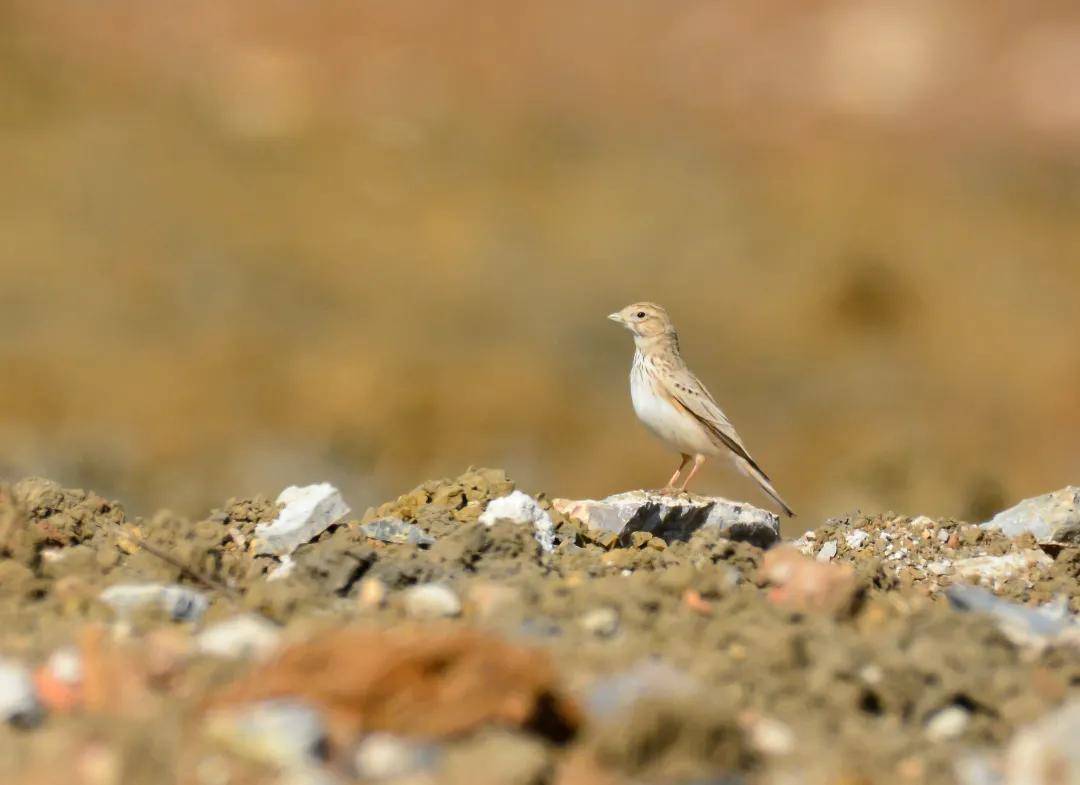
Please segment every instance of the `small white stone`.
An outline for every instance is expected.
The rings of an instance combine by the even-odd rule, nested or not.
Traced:
[[[47,660],[46,667],[50,674],[60,682],[70,685],[75,685],[81,683],[83,675],[82,659],[79,650],[73,646],[65,646],[54,651]]]
[[[937,538],[939,542],[944,543],[949,539],[950,533],[948,529],[943,528],[938,531]]]
[[[606,606],[593,609],[585,613],[579,620],[582,627],[587,631],[599,637],[611,637],[617,632],[620,620],[619,613],[614,609]]]
[[[430,583],[411,587],[405,591],[404,598],[405,610],[410,617],[429,619],[455,617],[462,613],[462,604],[456,593],[448,587],[440,584]]]
[[[358,776],[366,781],[382,781],[399,779],[432,768],[438,759],[438,749],[434,746],[413,741],[388,733],[374,733],[364,738],[359,744],[354,755],[354,765]]]
[[[203,653],[225,658],[264,658],[276,650],[280,641],[280,633],[276,625],[261,617],[251,614],[244,614],[209,626],[198,635],[196,641],[198,649]]]
[[[756,749],[764,754],[779,756],[788,755],[794,750],[795,742],[795,736],[791,729],[781,721],[763,717],[754,722],[750,728],[750,741]]]
[[[508,495],[492,500],[478,519],[481,523],[490,527],[500,520],[507,520],[516,524],[532,525],[535,531],[535,537],[545,552],[554,551],[554,525],[549,515],[534,498],[520,491],[515,490]]]
[[[835,540],[830,540],[821,546],[821,547],[817,554],[816,559],[819,562],[829,562],[836,556],[838,545]]]
[[[930,518],[926,516],[920,516],[911,521],[910,526],[914,528],[923,528],[934,525],[934,521]]]
[[[283,556],[291,553],[299,546],[310,541],[349,513],[350,509],[337,489],[329,482],[301,487],[291,486],[282,491],[277,500],[283,507],[273,522],[256,525],[255,538],[257,542],[256,553]]]
[[[185,586],[174,584],[144,583],[146,584],[118,584],[107,588],[100,593],[99,599],[111,607],[120,618],[126,617],[140,607],[156,604],[175,621],[197,621],[207,609],[209,602],[205,594]]]
[[[844,536],[848,548],[855,550],[861,549],[865,543],[869,540],[870,536],[864,529],[856,529]]]
[[[927,571],[935,575],[944,575],[951,572],[952,564],[949,560],[938,560],[927,563],[926,567]]]
[[[296,564],[288,554],[281,557],[279,564],[267,573],[266,578],[269,581],[281,580],[290,576],[295,568]]]
[[[17,724],[32,724],[41,717],[42,712],[33,683],[30,671],[19,663],[0,658],[0,720]]]
[[[925,730],[926,736],[933,741],[943,741],[955,738],[962,734],[970,722],[970,712],[958,706],[949,706],[935,713],[928,721]]]

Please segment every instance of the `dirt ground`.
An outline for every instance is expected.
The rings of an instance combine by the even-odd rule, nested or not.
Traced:
[[[488,502],[515,489],[502,470],[479,469],[449,480],[433,481],[362,515],[355,512],[296,550],[286,571],[275,557],[254,555],[254,529],[279,511],[267,498],[233,499],[198,522],[163,513],[131,520],[114,501],[33,478],[0,490],[0,655],[33,671],[41,711],[0,728],[0,780],[30,784],[451,782],[530,783],[969,783],[971,766],[998,767],[1013,733],[1063,704],[1080,685],[1080,648],[1068,642],[1027,645],[1006,634],[990,616],[953,609],[944,594],[953,583],[977,583],[964,568],[980,557],[1027,553],[1022,567],[983,582],[999,596],[1028,606],[1062,600],[1080,610],[1080,548],[1040,548],[1029,538],[1011,539],[964,522],[883,514],[832,519],[794,542],[765,551],[701,529],[684,543],[637,533],[626,548],[556,512],[544,494],[536,497],[555,525],[556,548],[546,553],[527,525],[478,521]],[[152,603],[121,611],[101,599],[106,588],[150,582],[183,585],[208,598],[205,614]],[[241,656],[223,656],[205,643],[209,631],[237,616],[256,620],[266,644]],[[312,750],[289,752],[305,724],[293,717],[275,731],[243,714],[284,704],[326,725]],[[417,527],[411,541],[384,542],[363,526],[392,516]],[[78,661],[74,677],[57,663]]]

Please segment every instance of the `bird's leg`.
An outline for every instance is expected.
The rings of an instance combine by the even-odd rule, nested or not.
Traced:
[[[685,492],[690,481],[695,475],[705,461],[706,459],[704,455],[699,454],[694,456],[694,464],[689,473],[679,489]]]
[[[684,468],[690,460],[691,456],[690,455],[681,453],[681,462],[676,471],[662,490],[665,493],[669,493],[678,490],[675,484]]]

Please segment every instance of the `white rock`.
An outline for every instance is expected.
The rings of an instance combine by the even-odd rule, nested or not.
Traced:
[[[365,737],[359,744],[354,755],[354,765],[358,776],[365,781],[383,781],[407,777],[433,768],[439,759],[439,748],[433,745],[414,741],[388,733],[374,733]]]
[[[47,660],[46,667],[52,677],[65,684],[74,685],[81,683],[83,675],[82,658],[78,649],[73,646],[65,646],[54,651]]]
[[[261,659],[266,657],[278,648],[280,641],[280,633],[276,625],[262,617],[252,614],[243,614],[207,627],[196,638],[196,646],[202,653],[230,659],[251,658]]]
[[[99,599],[113,608],[117,615],[123,619],[139,608],[156,604],[175,621],[197,621],[208,608],[208,598],[200,591],[188,587],[176,584],[144,583],[146,584],[118,584],[107,588],[100,593]]]
[[[938,531],[937,537],[938,541],[942,543],[947,542],[950,536],[950,530],[943,528]]]
[[[211,735],[240,755],[289,770],[304,770],[321,761],[321,751],[327,737],[327,732],[320,712],[296,700],[282,699],[255,703],[233,709],[216,710],[207,716],[206,730]]]
[[[779,517],[775,514],[742,502],[736,502],[718,497],[690,496],[672,496],[644,490],[635,490],[598,500],[554,500],[553,505],[559,511],[593,529],[613,532],[626,539],[634,532],[646,531],[667,541],[687,540],[700,528],[714,528],[730,539],[748,541],[761,547],[767,547],[778,541],[780,536]]]
[[[1008,536],[1015,537],[1029,532],[1040,542],[1072,542],[1080,540],[1080,487],[1069,486],[1063,489],[1041,496],[1024,500],[1015,506],[998,514],[990,521],[982,524],[983,528],[1000,530]]]
[[[793,731],[784,723],[778,720],[766,717],[761,717],[750,724],[749,731],[750,742],[759,752],[769,755],[781,756],[790,754],[794,750],[795,738]]]
[[[819,562],[829,562],[836,556],[838,545],[835,540],[830,540],[821,546],[816,556],[816,560]]]
[[[507,520],[516,524],[533,525],[535,532],[535,537],[545,552],[551,552],[554,548],[554,525],[547,511],[542,508],[534,498],[520,491],[516,490],[508,495],[490,501],[479,519],[480,523],[491,526],[500,520]]]
[[[926,516],[919,516],[911,521],[910,526],[914,528],[922,528],[931,527],[935,524],[934,520]]]
[[[927,563],[926,568],[929,573],[939,576],[944,575],[950,572],[952,568],[952,562],[948,560],[935,560]]]
[[[602,606],[588,611],[578,621],[585,630],[599,637],[611,637],[617,632],[620,621],[619,613],[611,607]]]
[[[454,591],[446,586],[434,583],[412,586],[404,592],[404,607],[409,616],[428,619],[438,618],[455,617],[461,614],[462,606],[460,599]]]
[[[35,724],[44,713],[38,700],[29,669],[16,662],[0,658],[0,720],[22,726]]]
[[[844,536],[846,543],[849,549],[857,550],[862,548],[870,538],[869,533],[861,529],[856,529]]]
[[[310,541],[348,514],[350,510],[337,489],[329,482],[301,487],[291,486],[282,491],[276,502],[284,506],[274,521],[257,525],[255,532],[257,542],[256,553],[282,556],[290,554],[299,546]]]
[[[953,565],[956,574],[960,577],[996,585],[1012,577],[1022,577],[1034,570],[1041,570],[1053,563],[1053,559],[1041,550],[1029,549],[997,556],[981,556],[956,560]]]
[[[933,741],[943,741],[955,738],[962,734],[970,722],[970,712],[958,706],[949,706],[932,715],[926,724],[925,731],[926,736]]]

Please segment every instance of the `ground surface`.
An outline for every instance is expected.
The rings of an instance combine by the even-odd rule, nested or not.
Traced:
[[[10,661],[36,669],[36,691],[49,710],[45,719],[0,730],[0,780],[15,783],[341,783],[401,770],[398,782],[586,783],[673,782],[976,782],[971,772],[997,767],[1014,732],[1064,703],[1080,683],[1080,650],[1067,643],[1020,643],[987,616],[952,609],[943,593],[953,582],[979,582],[966,558],[1031,553],[1030,563],[988,580],[996,594],[1025,605],[1064,598],[1074,611],[1080,606],[1080,549],[1039,549],[1029,537],[1015,540],[958,521],[878,515],[831,520],[794,544],[765,551],[700,530],[687,542],[669,543],[641,533],[623,547],[556,513],[544,496],[560,544],[545,554],[528,525],[477,522],[488,501],[514,489],[502,470],[475,470],[452,480],[429,482],[378,509],[351,515],[294,553],[291,573],[270,581],[277,560],[252,554],[253,529],[278,512],[268,499],[231,500],[200,522],[162,513],[130,521],[119,506],[93,494],[30,478],[0,491],[0,648]],[[154,607],[119,614],[99,598],[109,585],[174,581],[206,594],[210,606],[198,621],[176,621]],[[240,730],[235,717],[268,698],[315,710],[326,734],[316,751],[289,752],[304,723],[286,721],[288,731]],[[244,614],[263,619],[265,659],[207,654],[205,630]],[[390,543],[368,537],[361,525],[389,516],[417,525],[434,543]],[[57,651],[79,662],[82,676],[63,678]],[[433,598],[414,593],[423,583],[449,588]],[[382,738],[394,754],[371,751]]]

